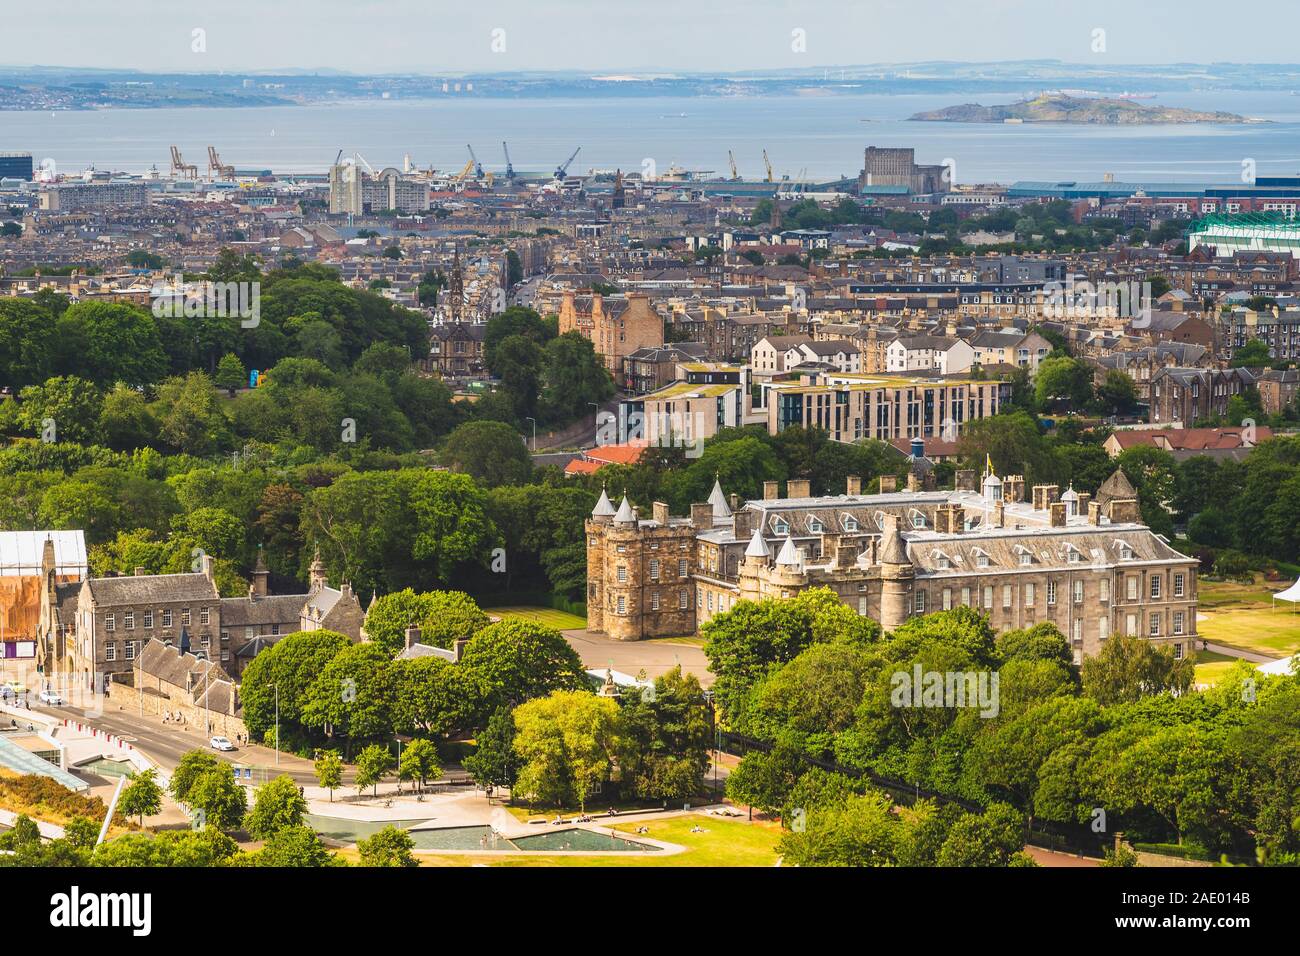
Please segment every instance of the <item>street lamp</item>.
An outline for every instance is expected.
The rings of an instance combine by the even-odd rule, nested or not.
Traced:
[[[533,435],[532,448],[533,452],[536,452],[536,433],[537,423],[535,418],[526,416],[526,420],[532,422],[533,428]]]

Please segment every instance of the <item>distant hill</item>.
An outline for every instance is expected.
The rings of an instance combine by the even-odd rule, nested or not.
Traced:
[[[1055,95],[998,106],[983,106],[979,104],[965,104],[915,114],[908,119],[915,121],[974,123],[996,123],[1010,121],[1110,125],[1188,124],[1196,123],[1239,124],[1253,121],[1237,114],[1219,111],[1207,112],[1160,106],[1151,106],[1124,99],[1088,98]]]

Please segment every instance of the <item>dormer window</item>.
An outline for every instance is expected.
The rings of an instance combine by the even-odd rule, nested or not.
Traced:
[[[778,517],[773,519],[773,529],[776,535],[787,535],[789,531],[789,523],[781,518]]]
[[[857,532],[860,527],[858,520],[852,516],[845,516],[843,523],[844,531],[853,532]]]
[[[988,568],[990,565],[990,559],[988,553],[978,548],[973,551],[975,556],[977,568]]]
[[[1118,552],[1120,560],[1132,560],[1134,556],[1133,548],[1126,542],[1120,541],[1122,542],[1118,542]]]
[[[911,524],[914,529],[924,529],[926,526],[926,520],[923,513],[915,510],[910,511]]]
[[[824,525],[815,517],[809,517],[807,524],[809,532],[815,534],[824,532]]]
[[[1072,545],[1066,545],[1066,552],[1067,562],[1071,564],[1079,564],[1082,560],[1082,553],[1078,548]]]
[[[1028,549],[1022,546],[1017,546],[1015,549],[1018,555],[1018,562],[1020,566],[1024,567],[1033,565],[1033,559],[1032,552]]]

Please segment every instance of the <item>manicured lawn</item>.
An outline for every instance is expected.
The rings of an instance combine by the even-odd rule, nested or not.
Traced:
[[[687,848],[684,852],[671,854],[644,852],[590,856],[534,854],[481,854],[472,856],[448,854],[416,854],[423,866],[472,866],[478,864],[519,867],[556,866],[601,867],[649,866],[660,867],[766,867],[775,865],[777,859],[776,846],[781,834],[779,825],[766,822],[758,823],[711,817],[700,813],[667,819],[621,823],[612,828],[636,838],[637,826],[648,826],[648,837]],[[690,833],[691,826],[699,825],[705,833]]]
[[[1195,683],[1200,684],[1213,685],[1235,664],[1238,659],[1211,651],[1197,651],[1195,661]]]
[[[680,645],[703,647],[707,641],[706,638],[698,636],[684,636],[678,637],[651,639],[649,643]]]
[[[1199,635],[1209,641],[1277,657],[1286,657],[1300,650],[1300,613],[1284,602],[1279,602],[1276,610],[1272,608],[1271,590],[1258,584],[1251,585],[1217,582],[1201,582],[1199,594],[1200,611],[1203,616],[1197,627]]]
[[[521,619],[544,625],[559,630],[586,629],[587,619],[564,611],[543,607],[513,606],[507,607],[484,608],[485,613],[505,619]]]

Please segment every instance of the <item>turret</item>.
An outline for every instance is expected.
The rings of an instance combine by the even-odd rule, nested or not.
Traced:
[[[899,528],[898,516],[887,515],[879,555],[882,583],[880,624],[886,630],[895,629],[906,621],[910,608],[915,571]]]

